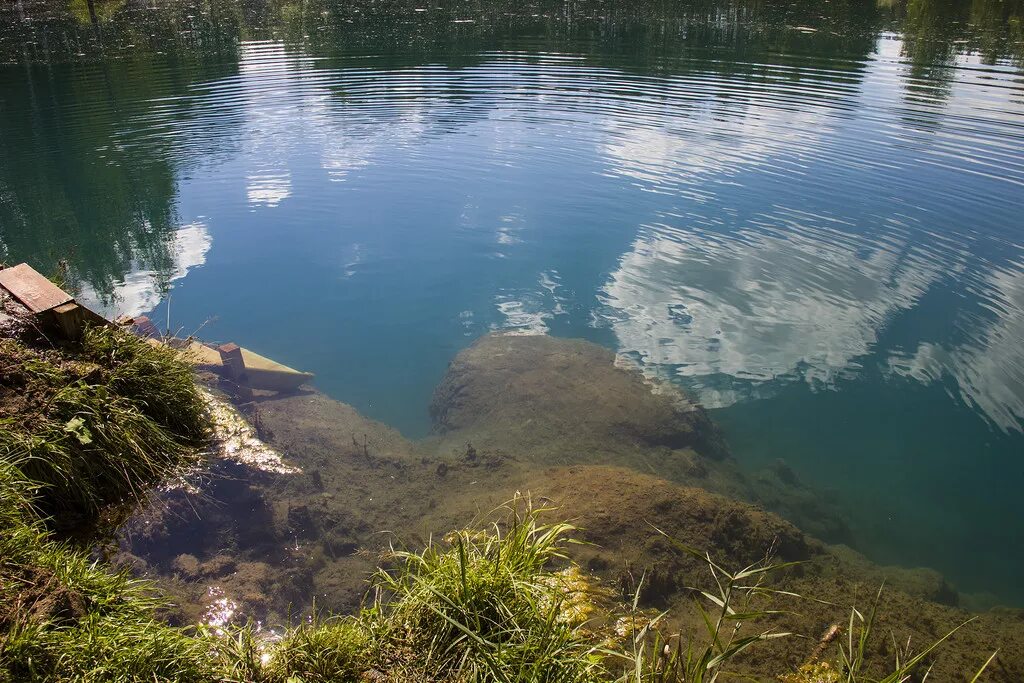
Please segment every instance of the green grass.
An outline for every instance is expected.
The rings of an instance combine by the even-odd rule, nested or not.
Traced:
[[[195,385],[191,368],[168,349],[153,347],[123,329],[98,327],[87,329],[81,342],[58,350],[41,349],[10,339],[0,340],[0,371],[4,387],[0,428],[0,461],[16,466],[37,488],[36,504],[59,523],[70,525],[93,522],[107,506],[140,498],[147,489],[198,459],[198,451],[208,435],[204,403]]]
[[[124,572],[114,572],[90,559],[85,553],[55,541],[41,522],[33,516],[29,497],[30,483],[12,464],[0,462],[0,683],[107,681],[112,682],[173,680],[185,683],[220,680],[207,643],[188,632],[156,621],[155,612],[161,601],[148,584],[131,578]]]
[[[465,530],[451,533],[442,544],[432,544],[420,553],[394,553],[401,566],[395,571],[380,571],[374,584],[379,598],[361,619],[379,654],[389,653],[372,664],[382,669],[398,671],[411,678],[435,676],[442,680],[477,681],[592,681],[603,670],[588,623],[592,588],[581,573],[555,570],[552,563],[565,560],[565,545],[573,528],[566,524],[544,524],[528,502],[518,498],[509,504],[502,524],[494,524],[488,532]]]
[[[0,683],[86,681],[220,681],[219,663],[210,656],[211,644],[196,632],[171,627],[155,619],[161,601],[149,585],[96,563],[84,551],[57,540],[53,528],[96,529],[100,515],[113,506],[139,499],[148,489],[196,461],[208,435],[205,408],[190,367],[169,350],[153,347],[120,328],[89,328],[80,342],[57,348],[10,339],[0,340],[0,591]]]
[[[768,558],[738,571],[729,571],[712,560],[709,554],[699,552],[679,543],[658,531],[683,551],[696,557],[707,565],[715,586],[714,592],[695,589],[694,607],[701,617],[707,635],[706,639],[685,641],[677,636],[665,636],[659,627],[667,612],[648,619],[639,610],[639,588],[628,619],[629,649],[621,655],[630,663],[620,679],[620,683],[713,683],[727,674],[727,669],[742,652],[762,642],[793,635],[771,629],[757,629],[756,623],[782,613],[764,606],[772,596],[785,593],[766,586],[768,575],[794,563],[774,563]],[[755,630],[748,634],[743,631],[752,624]]]
[[[711,683],[727,677],[752,678],[748,675],[728,672],[741,653],[759,643],[794,634],[756,626],[782,612],[765,607],[773,597],[781,595],[801,599],[797,594],[772,588],[766,584],[770,574],[797,563],[775,563],[768,558],[733,573],[713,561],[709,554],[689,548],[658,531],[679,549],[700,559],[707,565],[716,588],[712,591],[693,589],[698,597],[694,603],[705,627],[706,639],[685,642],[677,635],[665,636],[658,627],[666,612],[648,620],[633,618],[630,623],[631,647],[621,654],[630,664],[617,683]],[[881,588],[866,616],[856,608],[851,609],[845,642],[839,638],[834,657],[825,656],[827,641],[822,641],[817,652],[795,671],[778,676],[780,683],[903,683],[926,680],[931,669],[923,664],[941,645],[971,620],[963,623],[918,651],[911,651],[909,643],[897,652],[893,668],[880,678],[871,677],[865,671]],[[997,655],[993,653],[970,678],[970,683],[976,683]],[[643,615],[634,599],[631,615]],[[753,633],[743,634],[744,628],[752,629]]]
[[[367,629],[363,623],[352,617],[336,617],[321,621],[316,620],[289,631],[282,640],[266,652],[262,669],[266,680],[274,683],[297,679],[303,683],[332,683],[338,681],[359,681],[362,672],[372,668],[371,661],[375,659],[370,640],[371,629]]]
[[[31,484],[11,465],[1,465],[0,476],[0,683],[109,681],[115,683],[152,681],[281,683],[430,682],[601,683],[694,683],[721,680],[745,650],[784,633],[756,626],[776,613],[764,604],[780,592],[768,587],[767,578],[782,566],[767,561],[731,572],[702,554],[717,590],[696,592],[706,636],[687,642],[662,630],[665,613],[652,615],[638,604],[614,606],[609,594],[564,557],[572,526],[541,523],[538,511],[515,502],[489,531],[461,530],[419,552],[395,552],[392,570],[380,570],[372,583],[374,598],[357,616],[313,618],[275,639],[254,628],[228,630],[173,628],[155,619],[160,600],[149,585],[90,561],[85,554],[54,541],[51,532],[33,518],[25,488]],[[782,679],[788,683],[894,683],[905,680],[945,638],[914,655],[904,654],[889,675],[876,680],[861,674],[874,619],[874,608],[866,615],[853,611],[846,640],[832,660],[815,661]],[[607,623],[617,617],[630,625],[621,641],[609,644]]]

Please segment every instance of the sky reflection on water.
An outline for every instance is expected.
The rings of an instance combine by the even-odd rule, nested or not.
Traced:
[[[855,2],[821,15],[818,6],[685,5],[678,16],[527,15],[511,8],[455,25],[462,15],[365,19],[357,32],[336,7],[317,15],[311,2],[308,15],[251,22],[245,14],[201,17],[186,31],[155,33],[144,51],[130,26],[105,25],[99,53],[88,28],[52,21],[47,53],[17,16],[0,33],[0,120],[0,256],[50,270],[68,254],[85,298],[110,312],[166,314],[169,293],[172,327],[238,343],[317,374],[320,389],[414,435],[426,430],[429,393],[456,351],[492,329],[586,337],[612,347],[645,372],[683,384],[717,412],[741,461],[759,464],[780,456],[821,489],[838,488],[863,549],[886,561],[936,566],[970,590],[982,587],[1013,594],[1024,534],[1024,285],[1024,91],[1019,48],[1005,26],[950,21],[960,10],[944,3],[880,6]],[[146,21],[183,21],[169,9]]]

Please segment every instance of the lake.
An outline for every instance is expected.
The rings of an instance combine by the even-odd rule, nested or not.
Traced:
[[[847,541],[879,563],[934,567],[981,604],[1024,604],[1019,568],[1024,557],[1024,2],[926,0],[641,3],[263,0],[19,2],[0,7],[0,261],[27,261],[47,275],[65,267],[82,300],[109,314],[150,315],[162,328],[240,344],[316,375],[317,388],[412,437],[427,433],[430,395],[456,353],[491,330],[589,339],[616,351],[622,362],[687,390],[712,412],[740,464],[756,469],[782,459],[798,477],[844,510],[851,533]]]

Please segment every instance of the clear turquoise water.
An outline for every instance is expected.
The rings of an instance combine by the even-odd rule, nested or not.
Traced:
[[[412,436],[427,431],[429,395],[454,355],[481,334],[498,329],[587,338],[617,350],[648,373],[687,387],[712,409],[739,460],[755,467],[781,457],[806,481],[847,508],[857,547],[881,562],[941,569],[961,588],[1024,604],[1017,576],[1024,552],[1024,79],[1018,4],[915,2],[894,5],[695,3],[676,7],[493,3],[481,9],[422,3],[155,3],[98,3],[96,20],[42,4],[0,9],[0,257],[51,272],[66,257],[86,299],[112,313],[149,314],[161,324],[216,340],[232,340],[317,375],[317,387]]]

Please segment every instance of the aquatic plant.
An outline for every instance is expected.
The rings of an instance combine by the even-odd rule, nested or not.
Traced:
[[[891,672],[879,679],[868,678],[862,671],[866,661],[866,653],[869,640],[873,633],[878,603],[883,589],[879,588],[875,600],[866,615],[855,608],[851,609],[845,646],[840,639],[837,666],[840,673],[836,680],[842,683],[902,683],[909,680],[932,653],[955,633],[974,619],[967,620],[917,652],[913,652],[909,640],[903,648],[897,647],[894,667]],[[997,652],[993,652],[971,679],[971,683],[977,681],[995,658]],[[782,683],[803,683],[799,678]],[[926,670],[924,677],[929,676]]]
[[[710,611],[697,598],[694,603],[707,633],[706,641],[684,640],[677,634],[665,637],[659,627],[667,611],[647,619],[639,608],[639,587],[630,612],[629,633],[633,647],[620,655],[632,664],[617,683],[712,683],[722,677],[740,654],[759,642],[794,635],[788,632],[757,628],[756,622],[785,612],[755,607],[764,598],[780,595],[803,599],[795,593],[770,588],[765,582],[770,573],[799,563],[775,563],[768,557],[737,572],[731,572],[713,561],[710,555],[688,547],[658,530],[660,534],[681,550],[704,561],[712,576],[717,592],[694,589],[697,595],[711,605]],[[971,619],[959,625],[917,652],[911,650],[909,640],[903,649],[897,648],[896,660],[891,671],[879,678],[869,677],[865,671],[867,645],[872,634],[879,600],[882,593],[881,587],[867,615],[855,608],[851,609],[845,646],[837,637],[843,630],[835,625],[822,637],[815,652],[797,670],[777,677],[780,683],[904,683],[910,680],[930,655]],[[976,683],[996,656],[995,651],[971,678],[969,683]],[[834,662],[822,656],[834,639],[840,644]],[[745,624],[754,624],[754,634],[739,635]]]
[[[204,401],[195,383],[192,369],[170,349],[154,346],[119,328],[95,327],[86,329],[82,340],[59,350],[43,348],[12,339],[0,339],[0,373],[4,382],[0,395],[0,460],[13,465],[37,487],[36,505],[60,524],[76,524],[96,518],[107,505],[137,498],[149,487],[196,460],[208,433]]]
[[[589,577],[572,564],[560,569],[552,565],[565,560],[564,546],[573,527],[567,524],[541,524],[538,516],[545,511],[533,508],[528,499],[518,498],[505,505],[503,518],[487,531],[459,530],[417,552],[392,551],[388,560],[392,568],[379,570],[372,581],[373,599],[357,616],[319,618],[314,615],[309,622],[289,629],[278,641],[263,638],[251,628],[241,629],[217,641],[222,670],[228,679],[277,683],[344,683],[350,681],[428,681],[585,682],[609,680],[601,661],[608,655],[597,646],[597,634],[589,629],[590,617],[598,614],[594,604],[609,594],[596,588]]]
[[[106,681],[117,683],[170,680],[186,683],[354,683],[360,681],[504,682],[673,683],[718,680],[748,647],[786,633],[754,627],[748,636],[741,630],[779,613],[757,605],[780,592],[766,585],[770,573],[785,566],[766,560],[731,573],[700,552],[717,589],[697,592],[697,609],[707,630],[705,639],[684,643],[678,636],[662,636],[664,613],[652,615],[640,607],[638,590],[631,606],[617,608],[589,576],[565,558],[573,526],[540,522],[540,510],[517,498],[489,531],[460,530],[418,552],[396,551],[373,579],[374,598],[357,616],[313,618],[273,639],[253,625],[240,629],[171,627],[156,619],[162,600],[149,584],[90,560],[84,553],[57,542],[36,516],[30,502],[35,485],[12,464],[0,461],[0,683]],[[864,614],[855,610],[836,664],[816,660],[779,679],[785,683],[901,683],[946,637],[917,654],[901,656],[891,674],[876,681],[861,674],[875,610]],[[603,622],[623,614],[625,649],[608,642]],[[610,669],[625,659],[629,666],[617,676]]]
[[[262,670],[267,680],[272,682],[298,680],[304,683],[334,683],[359,680],[361,674],[368,669],[370,659],[380,659],[381,652],[375,658],[370,648],[370,630],[355,617],[334,617],[323,621],[314,618],[311,622],[290,630],[279,643],[261,653]]]

